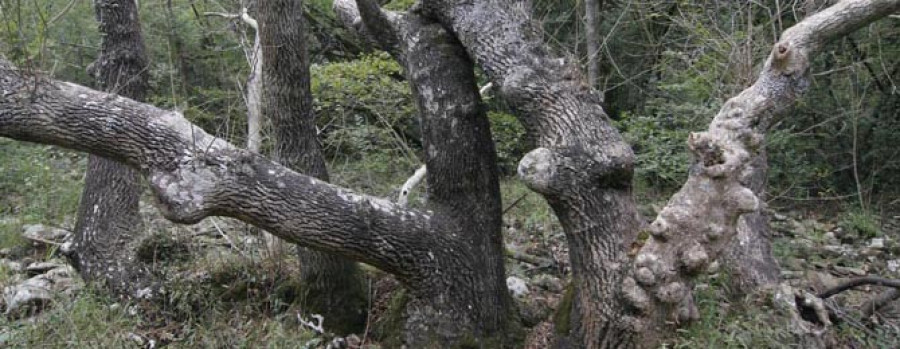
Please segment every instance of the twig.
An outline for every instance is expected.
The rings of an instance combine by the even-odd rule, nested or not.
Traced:
[[[837,286],[819,294],[818,298],[826,299],[837,294],[849,289],[864,285],[873,285],[900,288],[900,280],[871,276],[863,277],[852,279],[843,284]]]
[[[531,193],[525,193],[517,199],[506,208],[503,210],[502,215],[504,215],[510,210],[518,205],[524,198],[530,194]]]
[[[60,246],[63,244],[62,243],[51,241],[36,237],[25,236],[23,237],[29,240],[55,246]]]
[[[248,257],[244,252],[244,251],[239,248],[238,247],[230,238],[218,225],[215,221],[215,219],[209,219],[212,224],[216,229],[223,237],[232,249],[233,249],[246,258],[248,258]]]

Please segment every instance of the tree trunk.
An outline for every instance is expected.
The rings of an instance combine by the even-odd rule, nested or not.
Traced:
[[[215,138],[187,122],[178,112],[168,112],[120,97],[111,97],[77,85],[29,76],[0,60],[0,136],[63,146],[102,155],[136,168],[148,179],[164,215],[175,222],[192,223],[210,215],[232,216],[258,226],[288,241],[367,263],[397,276],[413,296],[406,313],[407,344],[411,347],[511,345],[503,335],[510,321],[498,304],[509,304],[501,282],[499,234],[473,232],[484,228],[468,220],[480,220],[490,227],[495,216],[473,210],[460,218],[461,208],[472,207],[492,213],[495,202],[477,190],[491,191],[495,169],[477,167],[493,155],[477,154],[487,142],[478,113],[478,95],[468,68],[460,43],[512,103],[539,146],[520,162],[519,174],[531,188],[544,196],[559,217],[570,245],[575,289],[568,330],[573,346],[590,348],[613,347],[655,347],[678,325],[697,317],[691,294],[692,280],[720,255],[735,236],[740,215],[759,211],[762,205],[743,174],[755,172],[769,120],[790,106],[808,85],[809,62],[825,43],[900,9],[900,0],[843,1],[787,30],[775,46],[755,84],[727,102],[706,131],[693,134],[688,141],[696,161],[684,186],[670,201],[650,227],[650,237],[631,263],[624,254],[639,229],[630,189],[633,155],[597,104],[599,98],[581,80],[576,66],[550,56],[528,22],[510,10],[507,0],[425,1],[406,16],[384,14],[370,1],[359,1],[366,27],[375,33],[396,33],[397,43],[409,42],[408,69],[424,118],[432,117],[427,134],[440,134],[426,148],[429,181],[444,181],[444,196],[425,211],[405,208],[385,200],[357,194],[298,173]],[[446,157],[464,165],[441,170]],[[455,32],[459,41],[440,33]],[[435,18],[444,25],[430,25]]]
[[[758,171],[762,140],[770,118],[790,105],[809,83],[806,76],[810,57],[828,40],[839,37],[900,7],[900,0],[843,2],[809,19],[784,34],[756,84],[728,102],[705,133],[694,134],[688,142],[697,159],[683,188],[676,194],[650,227],[651,236],[631,264],[623,253],[639,228],[630,191],[634,156],[598,105],[599,99],[581,79],[572,63],[551,56],[527,19],[515,13],[506,1],[424,0],[422,6],[452,30],[510,104],[540,147],[527,154],[519,164],[519,175],[531,189],[544,196],[560,220],[569,243],[574,285],[571,314],[562,328],[573,345],[591,348],[652,347],[671,332],[674,325],[695,319],[698,314],[691,295],[692,280],[713,259],[720,255],[736,233],[740,215],[757,213],[762,205],[744,175]]]
[[[585,0],[585,26],[587,58],[587,77],[588,85],[593,88],[597,88],[600,68],[600,59],[601,41],[600,30],[601,18],[600,14],[603,4],[603,0]]]
[[[91,155],[88,161],[88,167],[74,235],[73,245],[68,255],[85,280],[104,283],[112,293],[122,297],[149,296],[154,282],[145,264],[136,261],[136,248],[143,231],[138,205],[141,192],[139,174],[130,168],[114,161]],[[148,87],[148,62],[141,33],[136,4],[133,0],[96,0],[94,4],[102,40],[100,54],[90,69],[104,90],[139,100],[145,97]]]
[[[777,284],[780,280],[780,267],[772,254],[769,224],[769,217],[763,212],[753,212],[740,216],[736,232],[736,236],[719,261],[730,275],[730,292],[734,298],[750,294],[766,287]],[[748,186],[761,200],[765,200],[765,193],[768,173],[767,159],[765,151],[761,150],[755,164],[750,166],[756,170],[747,174],[744,180]]]
[[[247,148],[252,151],[259,153],[262,141],[261,80],[263,61],[258,22],[254,20],[247,15],[247,9],[244,7],[242,15],[243,20],[254,28],[254,40],[252,48],[252,52],[249,56],[250,60],[251,70],[247,80],[246,102],[248,111],[247,116],[248,121]]]
[[[474,248],[472,255],[480,269],[477,275],[468,276],[477,296],[469,298],[457,298],[459,290],[443,290],[441,298],[457,299],[437,306],[430,299],[416,298],[406,307],[405,344],[411,347],[428,347],[460,342],[468,335],[474,334],[486,342],[497,346],[514,342],[517,335],[517,325],[510,319],[512,302],[506,286],[501,228],[502,218],[497,160],[485,108],[481,100],[474,73],[474,65],[459,42],[438,23],[414,11],[402,15],[381,11],[374,1],[339,0],[334,2],[335,9],[346,25],[393,55],[404,68],[414,96],[421,121],[428,187],[429,208],[451,218],[462,232],[460,237]],[[460,323],[458,318],[470,318],[474,323],[470,325]]]
[[[286,0],[261,1],[259,11],[259,40],[264,64],[262,68],[262,111],[269,119],[272,125],[275,145],[274,160],[289,168],[324,181],[328,181],[328,174],[318,141],[310,87],[309,58],[307,50],[305,21],[302,1]],[[355,262],[325,253],[300,247],[298,251],[301,267],[300,279],[303,287],[301,301],[304,311],[324,316],[326,329],[342,334],[360,332],[364,329],[366,318],[366,294]]]

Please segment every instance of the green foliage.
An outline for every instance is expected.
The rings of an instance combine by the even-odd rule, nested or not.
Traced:
[[[525,139],[525,129],[517,119],[513,116],[503,112],[489,111],[488,116],[496,151],[498,156],[498,166],[501,172],[506,175],[515,175],[519,161],[530,148],[529,143]]]
[[[90,290],[86,290],[79,297],[70,302],[58,302],[37,321],[11,321],[4,317],[0,317],[0,337],[5,337],[2,345],[7,348],[64,347],[78,346],[83,347],[120,348],[135,345],[128,337],[128,329],[136,329],[141,323],[140,318],[128,314],[126,306],[110,307],[113,301]]]
[[[364,153],[383,152],[403,156],[413,156],[410,143],[418,143],[419,131],[414,106],[408,85],[402,78],[400,66],[385,53],[363,56],[354,61],[315,65],[311,68],[312,84],[311,88],[315,99],[314,104],[323,138],[323,143],[326,154],[330,157],[338,156],[359,159]]]
[[[0,248],[17,246],[24,242],[20,235],[22,224],[40,223],[59,226],[69,224],[77,209],[82,186],[81,180],[87,158],[82,154],[49,146],[33,145],[0,138],[0,204]]]
[[[693,160],[687,148],[687,139],[690,133],[702,130],[714,114],[713,107],[686,103],[676,104],[660,99],[648,101],[645,115],[632,115],[624,112],[617,125],[632,146],[637,158],[635,173],[636,179],[641,185],[663,191],[677,188],[687,178],[687,171]],[[677,87],[684,88],[685,84]]]
[[[392,11],[403,11],[407,10],[415,4],[417,0],[392,0],[382,7]]]
[[[883,234],[877,217],[870,212],[857,209],[850,209],[852,210],[845,211],[837,224],[847,233],[862,239],[869,239],[880,236]]]

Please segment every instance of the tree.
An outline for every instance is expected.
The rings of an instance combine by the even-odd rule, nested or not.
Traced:
[[[135,170],[117,162],[93,155],[89,157],[84,189],[78,212],[73,244],[67,253],[74,265],[85,280],[102,282],[113,293],[123,297],[150,296],[154,282],[145,263],[136,260],[136,248],[143,231],[138,205],[141,194],[140,174]],[[136,3],[130,0],[97,0],[94,4],[102,39],[99,58],[89,68],[103,90],[142,101],[148,89],[148,61],[141,32]]]
[[[396,39],[421,110],[430,195],[428,211],[404,208],[385,200],[357,194],[298,173],[208,135],[175,113],[71,84],[27,75],[4,62],[0,70],[0,136],[53,144],[101,155],[139,169],[148,180],[167,219],[188,224],[213,214],[236,217],[300,245],[367,263],[396,276],[410,293],[405,314],[405,342],[412,347],[444,346],[448,344],[513,345],[503,334],[514,326],[503,279],[502,253],[498,224],[500,212],[492,147],[474,83],[473,63],[481,67],[519,116],[538,146],[521,160],[518,173],[530,188],[544,196],[562,223],[569,244],[573,278],[568,321],[557,323],[563,342],[578,347],[653,347],[677,325],[697,317],[691,294],[692,279],[723,252],[735,235],[740,216],[759,211],[763,205],[744,176],[755,172],[771,119],[791,106],[807,87],[810,61],[828,42],[900,9],[900,0],[842,1],[785,31],[773,48],[756,83],[728,101],[705,132],[694,133],[688,141],[695,158],[688,180],[647,229],[651,235],[632,261],[626,251],[642,229],[631,194],[634,155],[599,106],[599,96],[586,85],[574,64],[551,56],[525,17],[510,10],[509,1],[429,1],[403,14],[384,13],[371,1],[357,1],[363,25],[381,38]]]
[[[302,1],[284,0],[271,0],[260,2],[258,42],[262,56],[262,78],[261,111],[271,122],[274,139],[274,159],[285,167],[324,181],[328,181],[328,173],[317,138],[315,118],[313,111],[306,37],[306,23]],[[356,262],[327,253],[300,247],[299,252],[301,271],[300,278],[303,296],[301,301],[304,311],[324,315],[326,329],[344,334],[363,331],[366,318],[366,297]]]

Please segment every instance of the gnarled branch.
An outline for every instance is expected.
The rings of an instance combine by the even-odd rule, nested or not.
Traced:
[[[236,147],[212,136],[185,120],[180,113],[163,110],[119,96],[95,91],[79,85],[28,76],[5,62],[0,62],[0,136],[21,140],[56,145],[100,155],[138,169],[148,180],[163,213],[170,220],[181,223],[194,223],[207,216],[218,215],[234,217],[258,226],[287,241],[367,263],[396,275],[409,285],[428,285],[427,278],[446,249],[458,255],[467,251],[446,232],[454,230],[453,226],[427,212],[403,208],[386,200],[358,194],[292,171],[251,152]]]

